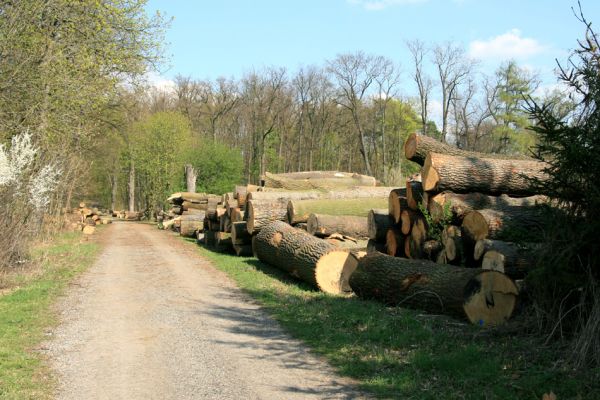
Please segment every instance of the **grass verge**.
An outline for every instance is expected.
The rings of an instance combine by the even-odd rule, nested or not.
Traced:
[[[43,362],[43,356],[35,350],[46,339],[45,331],[57,321],[51,310],[51,306],[73,278],[92,264],[99,249],[99,245],[93,242],[80,242],[81,234],[77,232],[60,235],[50,243],[39,246],[33,250],[31,263],[36,266],[12,280],[16,288],[0,297],[0,399],[41,399],[50,398],[52,384],[47,368]]]
[[[500,328],[483,330],[442,316],[424,315],[417,311],[390,307],[374,302],[327,295],[291,278],[286,274],[253,258],[242,258],[216,253],[200,246],[199,252],[212,261],[217,268],[226,273],[245,291],[260,302],[289,333],[305,342],[316,353],[325,357],[341,374],[356,379],[362,388],[380,398],[427,399],[541,399],[543,394],[553,391],[559,399],[600,399],[600,383],[592,378],[599,375],[597,370],[585,376],[561,368],[561,349],[543,345],[539,338],[522,334],[519,327],[510,325]]]

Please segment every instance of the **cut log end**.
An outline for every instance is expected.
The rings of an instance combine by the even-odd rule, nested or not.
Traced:
[[[475,242],[479,240],[484,239],[488,236],[489,232],[489,227],[487,222],[483,215],[477,211],[472,211],[467,213],[463,221],[462,227],[464,232],[469,238]]]
[[[439,176],[432,164],[431,156],[427,156],[424,165],[422,169],[422,184],[423,190],[428,191],[432,191],[436,189],[439,180]]]
[[[318,287],[324,292],[332,294],[351,294],[352,290],[349,284],[350,277],[358,265],[358,260],[356,256],[349,252],[336,250],[328,253],[320,258],[315,267],[315,276]]]
[[[417,148],[417,135],[413,133],[407,139],[404,146],[405,157],[409,160],[412,160],[415,156]]]
[[[504,323],[509,319],[513,312],[516,304],[518,294],[518,290],[514,282],[509,278],[503,274],[495,271],[484,271],[471,279],[465,288],[463,309],[468,319],[473,323],[480,326],[496,326]]]

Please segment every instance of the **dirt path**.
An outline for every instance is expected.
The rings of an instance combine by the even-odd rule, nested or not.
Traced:
[[[48,346],[50,359],[60,382],[58,399],[241,399],[352,398],[362,397],[346,380],[335,376],[330,367],[307,352],[305,347],[282,332],[279,326],[245,296],[221,273],[180,240],[149,225],[129,223],[114,223],[105,234],[106,246],[98,261],[74,286],[60,306],[62,321]]]

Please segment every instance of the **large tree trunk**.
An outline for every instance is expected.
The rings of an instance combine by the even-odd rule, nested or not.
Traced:
[[[135,178],[135,166],[132,160],[131,162],[129,171],[128,192],[128,211],[130,212],[134,212],[135,210],[135,188],[136,190],[135,183],[136,179]]]
[[[532,159],[525,157],[519,157],[496,154],[481,153],[468,151],[460,149],[454,146],[443,143],[431,137],[414,133],[409,136],[404,145],[404,152],[406,158],[423,166],[426,158],[429,153],[435,153],[466,157],[486,158],[509,159],[507,158]]]
[[[285,221],[287,217],[287,206],[286,202],[282,201],[258,200],[247,200],[245,216],[247,224],[247,229],[250,234],[254,234],[260,231],[262,227],[274,221]]]
[[[422,181],[424,190],[429,191],[477,192],[489,194],[510,194],[520,196],[536,194],[530,180],[534,178],[544,181],[549,177],[542,171],[549,166],[545,163],[533,160],[513,160],[452,156],[435,153],[429,153],[422,170]]]
[[[448,210],[452,215],[453,223],[460,223],[468,212],[475,210],[486,209],[494,209],[498,211],[510,211],[513,207],[532,206],[548,202],[548,197],[540,195],[527,197],[522,197],[516,198],[505,195],[495,196],[490,196],[475,192],[471,193],[461,194],[446,191],[429,197],[428,204],[428,208],[431,216],[434,221],[438,221],[444,218],[444,208],[448,206]]]
[[[480,326],[497,325],[504,323],[512,314],[515,307],[518,291],[513,281],[501,273],[476,269],[469,269],[447,265],[442,265],[423,260],[411,260],[375,253],[371,253],[361,258],[356,269],[350,279],[350,286],[359,297],[378,300],[390,305],[400,305],[427,311],[460,317]]]
[[[364,198],[321,199],[299,200],[290,200],[287,204],[287,219],[292,225],[300,222],[307,222],[310,214],[347,215],[362,216],[366,217],[371,209],[375,209],[384,208],[387,204],[387,194],[386,197]]]
[[[307,232],[316,236],[328,236],[337,233],[355,238],[368,238],[368,224],[367,217],[344,215],[311,214],[308,219],[307,224]]]
[[[185,167],[185,176],[187,192],[192,192],[192,193],[196,192],[196,182],[197,176],[196,171],[192,165],[190,164],[186,164]]]
[[[501,272],[514,279],[523,279],[535,264],[533,254],[517,248],[511,248],[502,252],[495,250],[491,250],[485,253],[482,259],[482,264],[481,268],[485,270],[489,270]]]
[[[262,261],[288,272],[293,276],[321,289],[323,292],[339,294],[352,292],[348,283],[350,276],[356,267],[357,261],[356,257],[347,251],[341,250],[321,239],[315,237],[302,230],[293,227],[283,222],[277,221],[263,227],[260,233],[254,237],[252,245],[255,255]]]
[[[526,235],[534,234],[541,229],[544,223],[544,218],[540,209],[536,207],[514,207],[501,211],[490,209],[477,210],[471,211],[465,215],[462,225],[463,235],[466,234],[475,241],[488,238],[491,239],[505,238],[513,236],[520,238]]]

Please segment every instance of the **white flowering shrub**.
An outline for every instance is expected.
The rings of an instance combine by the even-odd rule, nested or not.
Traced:
[[[51,202],[52,196],[58,186],[60,171],[55,165],[40,165],[39,156],[39,149],[34,145],[30,134],[26,132],[13,137],[9,145],[0,145],[0,205],[0,226],[5,227],[8,234],[0,237],[0,267],[21,258],[27,245],[28,240],[39,230],[34,221],[41,221],[41,218],[32,218],[32,216],[40,216],[47,209]]]
[[[37,172],[34,163],[38,149],[33,145],[30,133],[26,132],[12,138],[10,149],[0,144],[0,191],[11,191],[14,196],[24,196],[30,204],[38,211],[43,211],[49,204],[51,196],[56,186],[60,172],[55,166],[49,165],[42,166]]]

